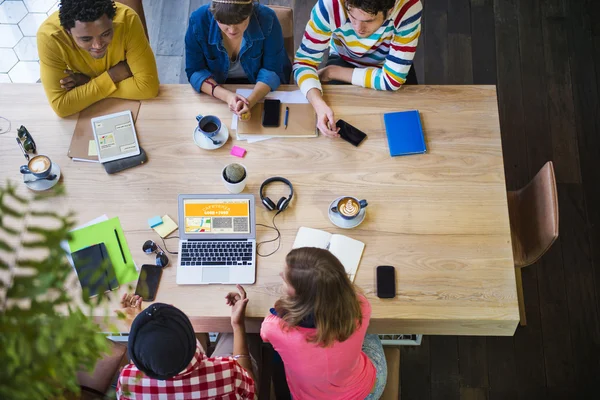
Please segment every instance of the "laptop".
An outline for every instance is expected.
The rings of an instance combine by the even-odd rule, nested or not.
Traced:
[[[254,196],[241,194],[205,195],[184,194],[178,196],[179,236],[180,240],[176,279],[178,285],[196,284],[254,284],[256,277],[256,252],[255,201]]]

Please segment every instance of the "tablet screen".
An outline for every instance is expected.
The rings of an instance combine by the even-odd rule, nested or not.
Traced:
[[[130,111],[124,112],[96,118],[92,119],[92,123],[100,161],[105,162],[140,154],[140,152]]]

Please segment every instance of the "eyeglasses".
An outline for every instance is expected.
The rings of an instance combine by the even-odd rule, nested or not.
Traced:
[[[31,135],[25,127],[23,125],[17,130],[17,134],[18,138],[17,141],[21,147],[27,159],[28,157],[27,153],[32,152],[30,153],[35,153],[37,149],[36,143]]]
[[[169,260],[164,251],[156,243],[151,240],[147,240],[143,245],[143,251],[148,254],[156,253],[156,265],[160,267],[165,267],[169,265]]]

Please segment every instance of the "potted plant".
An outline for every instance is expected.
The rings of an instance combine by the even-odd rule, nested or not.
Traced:
[[[247,174],[246,169],[242,164],[234,163],[228,165],[223,169],[222,173],[222,177],[225,185],[228,190],[232,193],[240,193],[245,187]]]
[[[58,190],[29,199],[17,194],[15,186],[9,184],[5,187],[0,187],[0,349],[0,398],[13,400],[61,398],[70,393],[79,393],[76,373],[84,368],[90,371],[108,347],[106,337],[99,333],[98,326],[89,315],[76,306],[68,289],[73,280],[73,270],[66,258],[60,243],[67,238],[74,225],[73,214],[63,216],[54,211],[40,209],[56,203],[47,197],[61,196]],[[82,299],[91,309],[102,301],[101,295],[99,300]]]

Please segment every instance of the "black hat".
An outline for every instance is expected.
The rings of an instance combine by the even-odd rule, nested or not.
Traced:
[[[188,317],[180,310],[170,305],[156,302],[140,313],[133,321],[128,341],[128,351],[129,357],[138,369],[151,378],[162,380],[170,379],[184,370],[191,362],[196,351],[196,339],[193,327]]]

